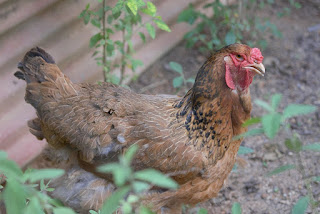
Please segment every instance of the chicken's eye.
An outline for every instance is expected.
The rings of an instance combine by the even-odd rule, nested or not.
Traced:
[[[236,58],[238,61],[243,61],[245,59],[239,54],[238,55],[237,53]]]

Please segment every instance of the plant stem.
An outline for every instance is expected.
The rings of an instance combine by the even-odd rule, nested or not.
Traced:
[[[106,45],[108,44],[104,43],[105,44],[101,47],[103,48],[102,53],[103,71],[104,81],[107,82],[107,71],[105,71],[106,66],[107,68],[106,59]],[[103,40],[105,40],[105,30],[106,32],[105,27],[106,29],[105,22],[105,13],[104,9],[106,4],[106,0],[103,0],[103,6],[102,23],[102,30]]]
[[[125,67],[126,63],[125,62],[125,55],[127,52],[126,50],[125,52],[126,45],[125,32],[125,28],[123,28],[122,33],[123,39],[122,37],[123,41],[122,39],[123,45],[123,52],[121,58],[121,73],[119,85],[121,85],[124,79]]]

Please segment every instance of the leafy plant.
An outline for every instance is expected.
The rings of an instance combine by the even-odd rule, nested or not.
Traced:
[[[231,213],[234,214],[241,214],[242,212],[241,206],[240,203],[236,202],[234,204],[233,202]]]
[[[276,37],[281,38],[282,34],[274,24],[270,22],[268,18],[262,19],[256,16],[257,11],[263,9],[266,5],[270,6],[274,4],[274,0],[261,1],[249,0],[243,0],[237,1],[230,5],[225,5],[220,2],[220,0],[215,0],[203,6],[203,10],[210,10],[213,12],[213,16],[208,16],[203,12],[194,8],[192,4],[179,15],[178,22],[185,22],[191,25],[197,23],[194,29],[185,34],[186,46],[188,47],[192,47],[196,44],[200,44],[200,50],[204,52],[212,51],[233,43],[240,42],[244,42],[251,46],[257,45],[264,49],[267,45],[267,42],[264,38],[265,34],[270,33]],[[299,4],[293,0],[290,0],[291,6],[299,8]],[[287,13],[283,13],[282,16],[286,14]]]
[[[151,189],[154,186],[156,186],[168,189],[175,189],[179,186],[175,181],[156,170],[152,169],[147,169],[139,171],[134,172],[130,165],[136,152],[139,146],[135,145],[132,145],[127,151],[124,156],[119,156],[119,163],[112,163],[99,167],[100,172],[108,173],[112,173],[114,180],[118,190],[111,195],[105,202],[101,210],[101,213],[106,214],[111,214],[115,211],[120,207],[124,214],[128,214],[133,213],[135,206],[138,206],[139,213],[142,214],[152,213],[148,208],[141,204],[139,202],[144,193]],[[128,195],[127,199],[123,199]]]
[[[264,134],[271,140],[275,137],[282,128],[289,129],[288,119],[294,117],[311,113],[316,111],[316,107],[311,105],[295,104],[290,104],[283,109],[282,113],[278,108],[283,95],[279,94],[276,94],[271,97],[270,102],[271,104],[259,99],[255,100],[254,103],[262,108],[268,112],[261,117],[252,118],[245,122],[242,126],[247,126],[255,124],[261,124],[260,128],[254,128],[243,134],[235,137],[235,139],[239,139],[240,137],[251,136],[255,135]]]
[[[297,164],[292,163],[280,166],[268,173],[269,176],[275,175],[286,171],[295,169],[300,173],[309,194],[300,198],[297,203],[293,206],[292,213],[304,213],[310,204],[313,214],[317,206],[319,206],[320,202],[314,199],[313,195],[311,182],[319,179],[319,176],[311,176],[307,175],[301,156],[301,152],[311,151],[320,152],[320,143],[316,143],[305,145],[300,141],[299,136],[295,133],[291,133],[290,125],[287,120],[290,118],[311,113],[317,110],[316,106],[296,104],[290,104],[284,108],[282,112],[278,110],[279,105],[282,98],[282,94],[274,94],[268,103],[261,100],[256,100],[255,104],[269,112],[261,117],[253,118],[245,122],[243,125],[246,126],[254,124],[260,124],[260,128],[251,129],[246,133],[235,138],[260,134],[266,135],[270,140],[274,139],[281,129],[285,130],[288,136],[286,140],[283,143],[288,150],[294,153]]]
[[[90,38],[90,47],[97,49],[92,56],[96,56],[97,64],[103,68],[104,81],[118,84],[122,84],[125,78],[126,68],[129,68],[135,71],[137,67],[143,65],[142,61],[133,58],[134,51],[134,46],[132,40],[133,35],[138,33],[143,42],[146,42],[146,37],[142,30],[144,27],[152,39],[155,39],[156,33],[155,26],[164,31],[170,32],[170,28],[166,24],[161,17],[157,15],[157,8],[151,1],[137,0],[118,0],[114,7],[108,6],[106,4],[106,0],[97,0],[102,4],[97,11],[91,9],[89,3],[81,13],[80,16],[83,20],[85,24],[91,23],[95,27],[99,29],[99,32]],[[115,68],[120,68],[120,76],[112,72]],[[148,20],[144,22],[141,15],[142,13],[148,16]]]
[[[7,155],[4,151],[0,151],[0,173],[5,176],[5,185],[1,186],[0,191],[0,200],[4,202],[7,214],[18,214],[16,213],[33,214],[43,213],[76,214],[72,209],[65,207],[59,202],[49,197],[45,192],[51,192],[55,189],[49,187],[50,181],[46,183],[44,180],[56,178],[64,174],[64,170],[60,169],[29,169],[23,172],[15,162],[11,160],[9,160]],[[36,188],[39,187],[40,191]],[[38,183],[38,182],[40,182],[40,187]]]
[[[195,80],[194,78],[190,78],[186,79],[184,74],[182,66],[179,63],[175,62],[170,62],[169,65],[171,69],[179,74],[179,76],[175,77],[173,80],[173,87],[178,89],[178,90],[182,88],[182,87],[187,88],[188,83],[189,83],[193,84]]]

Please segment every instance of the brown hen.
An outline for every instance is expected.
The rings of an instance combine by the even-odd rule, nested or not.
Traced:
[[[169,213],[180,213],[182,204],[194,205],[216,196],[234,165],[241,140],[232,141],[233,137],[247,131],[240,125],[250,117],[251,103],[249,87],[255,74],[263,75],[265,71],[262,62],[263,58],[259,49],[240,44],[233,44],[221,49],[210,56],[198,72],[194,85],[183,98],[169,95],[142,95],[110,83],[96,84],[74,84],[60,70],[50,55],[40,48],[32,48],[17,67],[21,70],[16,72],[15,76],[27,82],[25,100],[35,108],[38,117],[28,123],[31,132],[39,139],[45,138],[49,144],[53,156],[52,160],[69,167],[69,172],[73,172],[75,168],[90,177],[94,175],[96,179],[112,181],[110,175],[101,174],[96,172],[96,167],[102,164],[117,161],[117,156],[122,153],[133,144],[137,144],[139,149],[132,164],[135,170],[154,168],[170,176],[180,184],[179,189],[174,191],[164,191],[146,196],[145,203],[152,203],[154,210],[160,212],[165,210]],[[68,205],[73,207],[80,206],[79,201],[74,202],[61,190],[57,190],[55,196],[61,199]],[[111,191],[112,187],[103,189],[106,183],[99,186],[99,191]],[[90,207],[97,209],[100,205],[95,204]]]

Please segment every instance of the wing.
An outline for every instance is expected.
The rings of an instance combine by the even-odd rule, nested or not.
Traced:
[[[47,140],[50,145],[57,149],[65,147],[74,148],[80,152],[80,158],[85,169],[91,172],[98,165],[117,160],[118,155],[128,148],[131,144],[138,144],[140,148],[133,165],[136,169],[140,169],[153,167],[171,175],[178,175],[187,173],[191,173],[193,176],[203,169],[205,164],[205,159],[201,152],[196,150],[191,146],[187,145],[186,129],[180,125],[180,121],[176,121],[176,110],[171,106],[178,97],[172,96],[155,96],[139,95],[129,90],[106,83],[101,85],[97,85],[81,84],[76,87],[78,93],[76,95],[60,97],[48,96],[48,98],[43,97],[38,111],[41,127],[42,134],[37,131],[34,124],[30,127],[38,137],[43,135]]]

